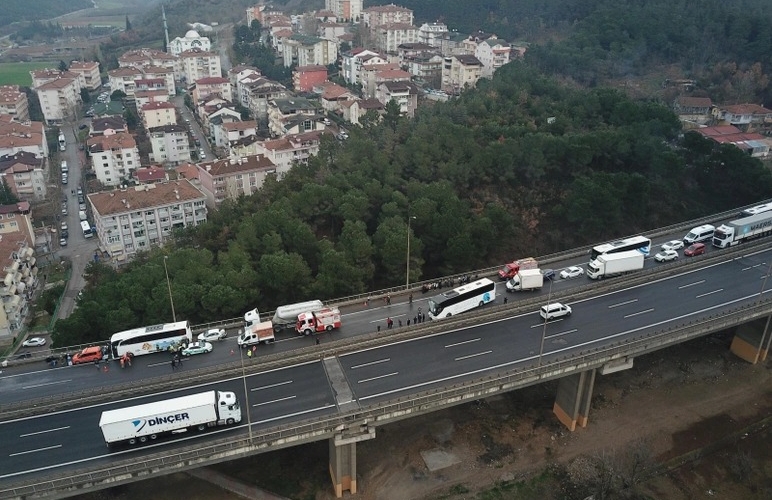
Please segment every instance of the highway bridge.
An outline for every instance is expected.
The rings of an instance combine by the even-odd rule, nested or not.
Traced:
[[[365,308],[362,304],[347,311],[345,319],[348,330],[316,346],[309,339],[289,337],[265,349],[257,360],[241,359],[232,339],[216,347],[215,352],[187,362],[183,373],[172,374],[166,357],[138,357],[132,370],[113,369],[107,374],[86,366],[54,370],[28,370],[0,376],[0,389],[4,461],[0,461],[0,498],[61,498],[92,490],[288,446],[324,439],[330,442],[330,469],[336,493],[356,492],[356,442],[375,437],[376,427],[412,416],[553,379],[560,379],[554,408],[556,416],[570,429],[587,425],[594,377],[630,367],[635,357],[719,330],[738,327],[732,350],[752,363],[765,357],[769,346],[768,321],[772,308],[768,286],[772,243],[762,241],[736,249],[710,252],[702,258],[666,265],[647,264],[647,270],[620,279],[588,284],[586,279],[556,284],[540,293],[450,319],[389,332],[373,332],[373,324],[385,316],[409,315],[422,302]],[[112,453],[107,452],[97,424],[101,411],[208,389],[234,390],[240,397],[248,417],[242,425]],[[571,303],[575,314],[562,320],[544,323],[535,311],[548,300]]]

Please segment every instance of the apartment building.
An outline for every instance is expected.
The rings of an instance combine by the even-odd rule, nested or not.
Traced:
[[[196,30],[188,30],[184,37],[177,37],[170,41],[166,51],[173,55],[178,56],[184,52],[195,49],[199,49],[205,51],[211,51],[211,41],[206,37],[201,36]]]
[[[221,68],[219,55],[215,53],[198,49],[193,49],[188,51],[183,52],[179,55],[180,65],[180,79],[190,84],[204,78],[213,77],[221,77]]]
[[[102,84],[100,73],[99,63],[94,61],[72,61],[69,67],[69,71],[78,74],[81,79],[81,86],[91,91],[94,91],[100,88]]]
[[[324,82],[324,83],[314,88],[315,92],[320,93],[320,101],[322,109],[327,112],[340,112],[340,103],[347,101],[356,97],[356,95],[351,92],[346,88],[330,82]]]
[[[20,122],[27,122],[30,120],[29,111],[29,105],[26,93],[20,90],[20,87],[16,85],[0,85],[0,115],[8,115]]]
[[[246,84],[247,84],[262,78],[261,72],[256,68],[250,66],[238,65],[227,71],[227,76],[231,86],[234,101],[248,108],[248,93],[246,90]]]
[[[136,81],[143,79],[143,73],[140,68],[126,66],[128,67],[121,67],[108,71],[108,79],[110,86],[111,92],[120,91],[130,97],[135,96]]]
[[[173,55],[156,49],[144,48],[130,50],[126,52],[118,58],[118,63],[119,67],[133,67],[137,68],[152,67],[163,67],[173,71],[177,70],[178,58]]]
[[[111,116],[95,118],[91,121],[89,132],[89,137],[100,136],[104,136],[123,133],[128,133],[128,128],[126,122],[123,116],[118,115],[116,116]]]
[[[394,23],[377,26],[375,29],[375,42],[377,49],[390,54],[396,53],[399,45],[417,43],[418,41],[418,28],[410,24],[400,23]]]
[[[356,22],[361,19],[363,10],[363,0],[325,0],[325,10],[330,11],[335,14],[337,21],[343,21]]]
[[[318,118],[318,105],[306,99],[301,97],[293,97],[284,99],[275,99],[270,102],[268,114],[269,124],[269,130],[272,135],[278,137],[287,135],[291,129],[298,127],[300,128],[299,132],[307,132],[314,129],[316,121]]]
[[[284,66],[289,68],[293,65],[302,66],[319,65],[326,66],[336,63],[338,55],[337,46],[333,41],[306,35],[294,34],[283,42],[282,47],[282,54]]]
[[[40,158],[32,153],[22,151],[13,154],[0,156],[0,179],[6,182],[10,191],[22,201],[44,201],[47,195],[46,178],[47,157]]]
[[[373,6],[363,10],[362,18],[364,23],[370,30],[373,35],[377,32],[374,30],[379,26],[398,23],[401,24],[413,25],[414,19],[412,10],[393,4],[386,5]]]
[[[110,135],[98,136],[87,139],[86,143],[88,154],[91,158],[92,166],[98,180],[106,186],[116,186],[130,178],[131,172],[140,166],[140,158],[136,143],[132,135],[125,133],[117,133]]]
[[[0,265],[3,271],[4,278],[0,286],[0,297],[2,304],[0,311],[0,338],[10,339],[22,330],[33,294],[39,283],[37,276],[39,272],[35,255],[36,238],[31,219],[29,202],[22,203],[0,206]],[[44,251],[49,248],[48,244],[42,244]],[[40,232],[44,236],[48,236],[48,232]]]
[[[388,64],[388,60],[386,56],[382,55],[377,52],[366,49],[356,48],[347,53],[342,54],[341,62],[342,74],[345,82],[352,85],[356,85],[361,84],[361,78],[360,74],[363,66],[368,65]]]
[[[317,85],[327,80],[327,68],[321,65],[299,66],[293,72],[293,87],[296,92],[309,92]]]
[[[344,120],[354,124],[360,124],[360,119],[370,112],[380,115],[384,112],[384,106],[381,102],[374,98],[368,99],[353,99],[341,103],[341,109]]]
[[[279,179],[297,163],[306,164],[310,158],[318,154],[322,136],[332,132],[326,131],[318,130],[300,134],[291,135],[278,139],[258,142],[255,146],[257,153],[267,158],[275,165],[277,176]]]
[[[377,85],[375,96],[385,107],[392,100],[398,104],[400,109],[400,114],[412,118],[414,117],[418,99],[419,90],[411,81],[386,81]]]
[[[117,262],[129,260],[139,252],[155,246],[163,246],[164,242],[170,238],[175,229],[199,225],[207,220],[206,196],[186,179],[175,181],[145,184],[129,188],[88,194],[87,198],[92,210],[96,232],[102,248],[106,250],[113,260]]]
[[[174,125],[177,123],[175,106],[170,102],[151,102],[139,107],[139,113],[146,131],[152,128],[162,127],[168,125]]]
[[[447,39],[450,33],[446,24],[437,22],[433,23],[423,23],[418,30],[418,41],[425,44],[439,49],[442,45],[442,40]]]
[[[391,64],[389,65],[380,65],[369,68],[365,68],[362,73],[362,82],[363,94],[368,98],[372,98],[376,97],[376,90],[379,85],[385,82],[407,82],[411,81],[411,74],[399,68],[399,64]]]
[[[134,95],[135,99],[135,104],[139,109],[146,104],[153,102],[169,102],[170,97],[166,89],[161,90],[136,90]]]
[[[166,163],[177,164],[191,161],[191,149],[187,130],[184,126],[173,124],[166,125],[148,128],[148,134],[151,146],[150,161],[158,163]]]
[[[202,190],[206,195],[210,207],[216,207],[227,199],[235,200],[241,196],[248,196],[256,192],[261,187],[268,175],[276,174],[276,166],[263,155],[244,157],[234,157],[198,164],[199,175],[198,176]]]
[[[478,43],[474,52],[475,57],[482,63],[481,74],[480,76],[484,78],[492,78],[494,73],[501,67],[510,62],[510,58],[512,51],[511,45],[504,40],[492,37]]]
[[[164,168],[156,165],[149,166],[140,168],[133,172],[132,176],[138,184],[152,184],[169,181],[169,176]]]
[[[334,22],[320,22],[317,32],[318,36],[324,39],[337,41],[348,32],[348,25]]]
[[[50,125],[60,123],[69,119],[76,120],[78,107],[82,101],[80,93],[80,86],[78,78],[65,78],[63,77],[48,81],[35,88],[46,123]]]
[[[233,101],[232,89],[229,79],[217,76],[219,77],[206,77],[195,81],[191,93],[191,95],[195,106],[204,98],[214,96],[218,96],[229,102]]]
[[[442,90],[452,94],[457,94],[467,86],[474,87],[481,76],[482,70],[482,64],[474,55],[454,55],[445,58],[443,63],[442,78]]]
[[[243,121],[223,122],[216,126],[212,125],[215,147],[229,148],[229,145],[244,138],[257,135],[257,123],[252,120],[248,121]]]
[[[288,98],[291,94],[288,89],[281,84],[272,80],[265,78],[261,78],[246,85],[246,103],[241,103],[249,109],[252,114],[262,126],[267,126],[268,118],[269,103],[274,100]]]
[[[47,141],[45,134],[44,126],[42,122],[30,122],[20,123],[9,115],[4,115],[0,114],[0,155],[12,155],[23,151],[33,154],[37,158],[43,158],[47,157],[49,153]]]

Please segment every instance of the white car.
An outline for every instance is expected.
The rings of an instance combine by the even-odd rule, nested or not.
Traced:
[[[661,245],[661,249],[664,251],[671,250],[678,250],[684,248],[684,244],[683,241],[679,240],[671,240]]]
[[[224,328],[220,329],[210,329],[203,333],[199,334],[197,338],[199,342],[207,341],[208,342],[216,341],[225,339],[227,336],[227,331]]]
[[[559,303],[552,303],[541,307],[539,312],[541,317],[547,321],[553,319],[560,318],[566,316],[570,316],[572,313],[572,309],[570,306]]]
[[[68,229],[67,223],[64,221],[62,221],[61,224],[61,230],[63,230],[63,231]]]
[[[654,257],[655,261],[660,262],[665,262],[674,260],[678,259],[679,255],[677,251],[668,249],[669,250],[664,250],[658,253]]]
[[[33,337],[24,341],[22,344],[23,347],[33,347],[42,346],[46,344],[46,340],[45,338],[37,337]]]
[[[213,348],[212,344],[207,342],[194,342],[189,345],[181,351],[182,356],[186,356],[187,357],[192,355],[203,354],[211,352]]]
[[[566,279],[575,278],[584,274],[583,268],[578,266],[571,266],[561,271],[560,274],[561,279]]]

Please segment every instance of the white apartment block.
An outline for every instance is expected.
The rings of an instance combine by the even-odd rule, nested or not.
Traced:
[[[389,53],[396,53],[398,45],[416,43],[418,42],[418,28],[409,24],[395,23],[393,24],[381,25],[376,28],[376,45],[379,50]]]
[[[272,135],[279,137],[287,135],[287,130],[293,126],[299,120],[301,122],[302,133],[311,130],[315,127],[315,120],[317,116],[317,105],[307,99],[300,97],[292,97],[284,99],[275,99],[270,102],[268,111],[269,129]]]
[[[393,4],[385,5],[375,6],[364,9],[362,18],[365,25],[369,27],[372,33],[377,26],[398,23],[412,25],[414,22],[413,11],[409,9]]]
[[[233,95],[233,99],[240,104],[248,107],[246,103],[248,95],[246,91],[246,84],[257,80],[263,76],[257,68],[243,65],[239,65],[230,69],[227,73]]]
[[[26,93],[21,91],[18,85],[0,85],[0,115],[7,115],[19,122],[27,122],[30,120],[29,111],[29,105]]]
[[[345,82],[354,85],[361,84],[361,69],[363,65],[367,65],[388,64],[387,58],[374,51],[363,49],[356,49],[348,53],[342,54],[342,73]]]
[[[130,67],[141,68],[149,66],[160,66],[175,71],[178,65],[178,58],[171,54],[159,50],[146,48],[142,48],[128,51],[118,58],[119,67]]]
[[[330,40],[304,35],[294,34],[283,42],[282,47],[282,55],[285,68],[295,64],[299,67],[305,66],[318,65],[327,66],[337,62],[337,44]]]
[[[375,92],[375,97],[385,106],[392,100],[399,106],[401,115],[410,117],[411,118],[415,116],[415,111],[417,107],[418,89],[412,82],[406,81],[387,81],[378,85]]]
[[[100,74],[99,63],[94,61],[72,61],[69,67],[69,71],[77,74],[81,76],[81,87],[94,91],[100,88],[102,84]]]
[[[80,86],[78,78],[60,78],[46,82],[35,88],[45,120],[47,124],[61,123],[66,120],[71,119],[76,119],[78,108],[81,103]]]
[[[233,122],[224,122],[212,127],[213,131],[215,146],[225,148],[229,148],[229,144],[251,136],[256,136],[257,132],[257,123],[254,121],[235,121]]]
[[[247,95],[246,102],[242,104],[247,107],[255,118],[262,124],[267,124],[269,104],[273,99],[283,99],[288,98],[291,94],[286,87],[279,83],[265,78],[246,84]]]
[[[132,135],[127,133],[118,133],[113,135],[98,136],[87,139],[87,146],[92,162],[92,167],[98,180],[106,186],[115,186],[119,185],[131,176],[131,172],[140,167],[140,158],[136,143]]]
[[[467,86],[474,87],[482,74],[482,64],[474,55],[454,55],[445,58],[443,63],[442,76],[442,90],[450,93],[457,94]]]
[[[424,23],[419,27],[418,42],[426,44],[438,48],[442,46],[442,40],[446,39],[449,35],[449,31],[447,25],[443,23]]]
[[[22,330],[32,296],[39,282],[38,277],[39,270],[34,256],[36,243],[28,202],[22,202],[18,204],[0,206],[0,266],[2,266],[4,279],[0,284],[0,299],[2,303],[0,310],[0,338],[10,339]],[[47,251],[50,246],[50,239],[40,246]]]
[[[176,181],[144,184],[127,189],[100,192],[86,195],[92,208],[95,228],[102,248],[106,250],[113,259],[118,262],[130,259],[138,252],[157,246],[163,246],[164,242],[171,237],[174,229],[199,225],[207,220],[206,196],[186,179]]]
[[[47,140],[45,134],[44,126],[42,122],[30,122],[20,123],[14,120],[8,115],[0,115],[0,155],[12,155],[24,151],[35,155],[36,158],[43,158],[47,157],[49,153]]]
[[[167,125],[173,125],[177,123],[176,116],[176,107],[170,102],[151,102],[140,107],[139,111],[144,126],[146,130]]]
[[[196,81],[192,93],[193,103],[196,104],[206,97],[216,95],[229,102],[233,102],[232,90],[230,82],[227,78],[221,77],[206,77]]]
[[[489,38],[477,44],[474,55],[482,64],[481,77],[488,78],[492,78],[495,71],[510,61],[510,57],[512,50],[511,45],[504,40],[494,38]]]
[[[133,67],[120,67],[116,69],[108,71],[108,76],[111,92],[120,91],[130,97],[135,96],[136,85],[135,81],[142,79],[143,74],[140,69]]]
[[[361,19],[363,10],[363,0],[325,0],[325,10],[333,12],[339,21],[358,21]]]
[[[198,50],[192,50],[181,53],[179,57],[181,66],[180,75],[183,80],[190,84],[203,78],[212,77],[222,77],[221,71],[220,58],[216,53]]]
[[[278,139],[259,142],[255,144],[255,149],[259,155],[263,155],[271,161],[275,166],[278,178],[281,178],[296,163],[307,163],[310,157],[318,155],[322,135],[330,133],[323,131],[312,131],[306,133],[291,135]]]
[[[189,30],[184,37],[177,37],[170,41],[167,50],[170,54],[177,56],[186,51],[197,49],[207,51],[211,50],[211,41],[206,37],[200,36],[198,32],[194,30]]]
[[[166,163],[177,164],[191,161],[190,146],[187,130],[183,125],[166,125],[148,129],[148,135],[150,140],[152,152],[150,154],[150,161],[158,163]]]

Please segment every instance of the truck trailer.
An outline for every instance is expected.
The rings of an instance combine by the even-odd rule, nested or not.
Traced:
[[[637,250],[632,250],[623,252],[604,254],[599,255],[596,259],[589,263],[587,267],[587,276],[592,279],[598,279],[615,276],[634,271],[643,269],[645,255]]]
[[[101,415],[99,425],[108,448],[122,443],[132,445],[155,440],[162,435],[181,433],[190,430],[202,431],[210,427],[235,424],[242,420],[241,409],[234,392],[209,391],[140,405],[105,411]]]
[[[506,283],[506,290],[509,292],[528,290],[537,290],[542,289],[544,277],[539,268],[535,269],[522,269],[512,278]]]
[[[266,322],[253,323],[249,326],[245,328],[244,333],[238,336],[237,343],[239,347],[243,348],[262,343],[274,342],[275,338],[275,331],[273,323],[270,321],[264,321]]]
[[[298,315],[295,328],[297,333],[301,333],[305,335],[327,331],[331,331],[341,327],[341,317],[339,309],[335,308],[325,308],[318,311],[311,311],[302,313]]]
[[[304,302],[286,305],[281,306],[277,308],[273,317],[273,323],[275,331],[278,332],[286,328],[294,328],[299,314],[309,311],[318,311],[324,309],[324,305],[321,300],[314,300]]]
[[[772,212],[759,213],[759,214],[731,221],[718,227],[714,232],[712,243],[716,248],[725,248],[741,242],[768,235],[772,232]]]
[[[527,257],[529,258],[520,259],[507,264],[498,272],[500,280],[507,280],[513,278],[517,274],[519,270],[534,269],[538,268],[538,261],[532,257]]]

